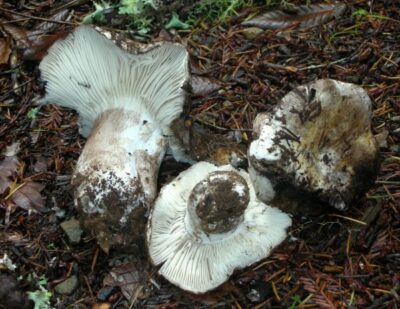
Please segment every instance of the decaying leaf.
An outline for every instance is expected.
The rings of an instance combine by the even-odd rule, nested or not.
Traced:
[[[8,157],[6,156],[4,160],[0,162],[0,194],[3,194],[7,188],[11,185],[12,181],[9,177],[16,171],[18,163],[18,159],[15,157]]]
[[[29,42],[29,46],[23,50],[22,56],[23,60],[35,60],[39,61],[44,57],[49,47],[57,40],[65,38],[69,34],[66,32],[59,32],[55,34],[39,36],[35,37],[35,39],[30,38]]]
[[[9,24],[2,25],[3,30],[13,39],[18,49],[22,51],[22,56],[23,60],[41,60],[45,54],[47,50],[56,40],[64,38],[68,33],[63,31],[50,34],[48,33],[55,30],[57,24],[53,22],[65,20],[69,15],[69,10],[64,10],[52,16],[48,21],[38,24],[33,30],[28,30]],[[1,40],[0,42],[0,65],[1,63]]]
[[[37,211],[42,211],[44,207],[44,201],[40,193],[44,186],[43,184],[24,179],[22,169],[18,169],[19,163],[17,156],[6,156],[0,163],[0,198],[2,207],[8,208],[10,205],[19,207],[28,210],[33,209]]]
[[[0,65],[8,63],[9,57],[11,53],[11,49],[9,44],[7,40],[4,38],[0,38]]]
[[[144,273],[142,270],[143,268],[130,261],[129,263],[122,264],[114,267],[106,277],[104,278],[103,283],[106,286],[119,286],[125,298],[129,300],[139,297],[143,289],[144,279]]]
[[[44,185],[34,182],[27,182],[13,193],[11,197],[14,204],[26,210],[34,209],[38,211],[43,210],[44,206],[44,202],[40,192],[44,187]]]
[[[265,29],[282,29],[297,26],[301,28],[307,28],[319,25],[325,23],[342,14],[346,8],[346,4],[337,2],[332,4],[322,4],[304,5],[296,6],[293,12],[288,12],[278,9],[269,11],[254,18],[243,22],[242,25],[247,26],[253,26]]]
[[[213,92],[221,88],[221,84],[216,81],[214,81],[208,78],[197,76],[192,76],[191,80],[192,94],[199,97],[204,97]]]
[[[31,31],[31,35],[35,34],[37,35],[49,32],[55,31],[58,25],[57,21],[58,22],[67,20],[71,12],[70,10],[66,9],[64,9],[53,15],[49,18],[49,21],[46,21],[39,23],[33,27],[33,30]]]

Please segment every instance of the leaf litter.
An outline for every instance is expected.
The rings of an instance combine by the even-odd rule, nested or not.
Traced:
[[[112,252],[108,256],[98,249],[93,239],[85,235],[79,244],[71,244],[60,228],[61,219],[76,217],[69,179],[85,141],[78,133],[77,116],[73,111],[58,107],[45,106],[32,117],[28,117],[29,111],[36,107],[35,102],[43,93],[43,86],[38,78],[37,64],[43,53],[32,52],[37,56],[25,58],[23,52],[31,47],[27,33],[41,31],[51,35],[69,32],[91,9],[82,1],[67,3],[67,14],[50,6],[50,2],[44,1],[22,6],[4,2],[1,7],[26,16],[0,11],[2,34],[8,33],[11,54],[0,75],[0,84],[3,90],[0,101],[0,179],[1,203],[8,205],[1,210],[0,251],[5,252],[17,267],[18,276],[26,277],[33,272],[47,276],[53,305],[61,308],[75,303],[85,307],[128,308],[208,307],[255,308],[321,307],[330,308],[363,307],[394,307],[399,302],[400,244],[399,200],[400,196],[400,102],[399,76],[400,52],[398,27],[400,16],[396,4],[380,1],[369,4],[362,2],[351,3],[341,16],[335,18],[331,7],[328,19],[318,17],[317,6],[299,9],[305,3],[293,0],[294,6],[275,8],[280,12],[267,18],[266,23],[280,25],[278,29],[266,29],[254,36],[245,35],[243,22],[250,11],[238,12],[238,17],[224,25],[203,23],[193,30],[169,31],[168,36],[172,41],[186,42],[192,58],[192,70],[203,79],[194,83],[202,85],[191,97],[192,105],[186,116],[192,123],[216,134],[239,132],[241,145],[245,147],[251,139],[253,119],[258,112],[270,111],[283,95],[298,85],[320,78],[329,77],[362,85],[374,101],[373,129],[375,134],[385,134],[386,142],[381,144],[382,166],[378,180],[365,199],[344,214],[328,210],[295,215],[290,237],[268,258],[236,274],[217,290],[202,296],[191,295],[178,289],[159,276],[146,260],[130,260],[125,253]],[[53,286],[71,275],[79,276],[80,285],[71,296],[55,295]],[[22,303],[27,291],[35,291],[36,287],[28,284],[15,284],[13,290]],[[163,165],[159,175],[176,174],[186,166],[173,163]],[[19,152],[7,157],[4,150],[19,141]],[[152,41],[166,33],[163,29],[160,33],[149,34],[144,40]],[[39,212],[25,211],[45,208],[59,211],[64,214],[59,218],[54,211]],[[5,24],[17,27],[14,34],[5,31]],[[265,12],[263,7],[253,7],[251,13]],[[311,29],[303,28],[302,19],[309,20],[303,25],[319,25]],[[121,26],[117,33],[130,33]],[[39,25],[48,22],[51,29]],[[70,23],[50,22],[56,19]],[[110,260],[120,261],[111,265]],[[17,202],[26,208],[17,207]],[[332,2],[323,5],[337,5]]]

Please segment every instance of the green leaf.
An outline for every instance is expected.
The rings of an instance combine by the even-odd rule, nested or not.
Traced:
[[[368,15],[368,13],[365,9],[359,8],[361,9],[356,9],[358,10],[354,11],[352,15],[355,16],[364,16]]]
[[[190,25],[186,23],[181,21],[179,18],[178,14],[175,12],[173,12],[172,15],[171,19],[165,26],[166,29],[174,28],[179,29],[189,29],[190,27]]]
[[[142,14],[146,6],[150,6],[154,8],[155,9],[157,9],[157,6],[155,2],[154,4],[154,0],[121,0],[120,3],[119,14],[138,15]]]
[[[33,120],[36,119],[39,108],[32,108],[27,114],[28,119],[29,119]]]
[[[48,291],[43,287],[41,285],[40,289],[33,292],[28,292],[28,298],[34,302],[34,309],[47,309],[51,308],[50,305],[50,301],[52,294],[52,293]]]
[[[84,23],[82,24],[91,24],[95,22],[105,22],[104,11],[105,10],[111,8],[111,6],[107,3],[105,1],[101,0],[101,3],[96,3],[98,2],[93,1],[93,5],[95,6],[95,11],[85,16],[82,22]]]

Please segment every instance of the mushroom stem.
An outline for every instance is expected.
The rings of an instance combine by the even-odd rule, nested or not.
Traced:
[[[73,176],[72,183],[75,187],[75,204],[80,212],[84,227],[91,230],[96,230],[99,243],[106,252],[113,243],[125,244],[125,239],[118,239],[118,234],[113,234],[112,230],[119,230],[131,234],[129,242],[137,243],[142,235],[146,220],[133,220],[145,216],[148,207],[156,197],[157,177],[160,164],[166,149],[166,143],[161,131],[155,123],[150,115],[126,109],[112,109],[100,115],[96,122],[79,159]],[[107,217],[108,224],[103,226],[100,222],[101,217]],[[114,205],[119,205],[118,209]]]

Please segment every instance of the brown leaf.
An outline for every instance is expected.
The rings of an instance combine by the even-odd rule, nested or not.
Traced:
[[[143,267],[139,267],[134,263],[130,262],[116,266],[112,269],[108,275],[104,278],[103,283],[106,286],[119,286],[123,294],[126,299],[131,300],[136,293],[140,292],[139,288],[143,285],[144,279],[144,272],[142,271]]]
[[[14,40],[16,45],[18,49],[22,49],[28,47],[29,45],[28,33],[25,29],[9,24],[3,24],[2,27],[7,34]]]
[[[24,49],[22,56],[23,60],[34,60],[39,61],[44,57],[47,52],[47,51],[52,45],[57,40],[65,38],[68,34],[67,32],[58,32],[58,33],[50,35],[46,35],[38,37],[35,39],[30,39],[30,44],[28,48]]]
[[[304,5],[296,6],[294,12],[289,13],[278,9],[269,11],[250,20],[242,22],[242,25],[258,27],[264,29],[282,29],[298,25],[301,28],[306,28],[316,26],[327,22],[340,15],[345,11],[346,5],[342,3],[335,3],[333,4],[324,4]]]
[[[6,156],[0,163],[0,194],[3,194],[11,184],[12,182],[10,178],[9,177],[14,173],[17,171],[18,164],[19,162],[16,156]]]
[[[34,60],[38,61],[42,59],[46,53],[49,47],[57,40],[65,38],[69,34],[63,31],[52,34],[46,34],[44,30],[37,30],[27,31],[22,28],[7,24],[2,26],[5,32],[13,38],[18,49],[18,50],[22,51],[22,56],[23,60]],[[51,27],[48,25],[42,25],[42,27]]]
[[[13,156],[6,156],[0,163],[0,175],[7,177],[11,176],[17,169],[19,161],[18,161],[17,157]]]
[[[111,304],[110,303],[106,303],[104,302],[102,303],[96,303],[92,304],[91,309],[107,309],[111,308]]]
[[[192,76],[191,83],[192,90],[192,94],[195,96],[202,97],[206,96],[211,93],[221,88],[220,82],[219,84],[218,81],[212,81],[211,79],[203,77],[197,76]]]
[[[4,38],[0,38],[0,65],[8,63],[9,57],[11,53],[11,49],[8,41]]]
[[[12,198],[13,202],[18,206],[26,210],[34,209],[38,211],[43,210],[44,206],[44,202],[40,192],[44,187],[44,185],[34,182],[28,182],[23,186],[13,193]]]
[[[0,194],[3,194],[6,190],[11,185],[12,181],[6,176],[0,174]]]
[[[40,34],[51,32],[56,30],[59,21],[64,21],[68,18],[70,11],[71,10],[65,9],[64,9],[53,15],[49,18],[49,21],[45,21],[37,24],[33,27],[33,30],[28,34],[33,35],[42,35]]]

